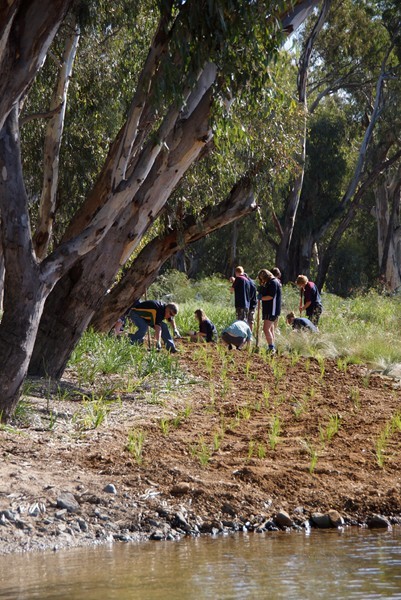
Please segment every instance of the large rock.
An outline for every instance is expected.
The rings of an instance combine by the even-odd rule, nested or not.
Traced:
[[[328,511],[328,515],[332,525],[332,527],[336,528],[340,527],[344,525],[344,519],[336,510],[332,509]]]
[[[291,527],[295,524],[291,518],[287,512],[283,510],[281,510],[275,515],[274,520],[276,524],[280,527]]]
[[[312,524],[318,528],[322,528],[324,529],[328,528],[332,528],[333,526],[329,515],[326,512],[325,514],[316,512],[317,513],[312,513],[311,518],[311,520]]]
[[[58,496],[57,501],[57,506],[62,509],[66,509],[70,513],[74,513],[80,511],[80,506],[72,493],[68,492],[63,492]]]
[[[385,517],[380,515],[375,514],[367,520],[367,524],[369,528],[386,528],[390,529],[391,528],[391,524],[389,520]]]

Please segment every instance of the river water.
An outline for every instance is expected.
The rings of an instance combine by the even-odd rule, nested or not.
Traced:
[[[307,599],[371,599],[386,598],[401,599],[401,528],[397,527],[391,531],[350,529],[293,533],[239,534],[226,537],[187,539],[176,542],[150,542],[139,544],[117,544],[95,548],[76,549],[58,552],[5,556],[0,557],[0,598],[10,600],[162,600],[175,599],[184,600]]]

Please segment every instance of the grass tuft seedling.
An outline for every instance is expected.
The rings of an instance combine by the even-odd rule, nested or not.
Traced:
[[[269,408],[270,404],[270,392],[266,387],[262,392],[264,404],[266,408]]]
[[[97,398],[93,392],[91,397],[84,395],[82,397],[82,408],[73,415],[72,422],[76,425],[79,430],[89,430],[98,428],[101,425],[107,420],[107,416],[111,409],[109,402],[104,400],[103,396],[98,397]]]
[[[338,434],[341,422],[341,418],[337,415],[330,415],[328,423],[325,428],[319,427],[320,434],[320,438],[323,444],[330,443],[334,436]]]
[[[133,429],[128,435],[127,449],[134,458],[137,464],[140,465],[143,463],[143,449],[145,441],[146,436],[144,431],[139,429]]]
[[[196,449],[196,455],[202,467],[206,467],[209,462],[211,457],[211,452],[205,440],[201,435],[198,439],[198,443]]]
[[[281,432],[281,425],[279,416],[275,415],[272,420],[270,426],[268,434],[268,439],[269,445],[272,450],[275,450],[279,441],[279,437]]]
[[[304,444],[310,459],[309,468],[309,473],[312,475],[316,467],[318,460],[318,452],[315,446],[312,445],[310,441],[306,440],[305,439]]]
[[[341,357],[337,359],[337,366],[338,368],[341,372],[346,373],[348,368],[349,360],[348,362],[348,357]]]
[[[164,417],[161,417],[159,421],[160,431],[161,429],[162,434],[166,436],[168,435],[170,426],[169,419]]]
[[[236,414],[236,418],[239,420],[243,419],[245,420],[249,420],[251,417],[251,410],[249,406],[242,406],[240,407],[239,407]]]
[[[266,456],[266,449],[263,443],[258,443],[257,448],[257,455],[259,459],[264,459]]]
[[[360,392],[358,388],[352,388],[350,392],[350,398],[352,402],[355,409],[359,410],[360,408]]]

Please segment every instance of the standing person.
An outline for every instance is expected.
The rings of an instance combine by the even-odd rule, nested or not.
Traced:
[[[245,277],[248,279],[250,292],[249,297],[249,308],[247,320],[249,326],[252,332],[253,331],[253,327],[255,320],[255,316],[257,304],[257,289],[255,284],[253,280],[244,272]]]
[[[250,303],[250,285],[248,277],[246,276],[242,266],[237,266],[235,269],[235,277],[231,277],[230,280],[231,285],[230,292],[235,294],[235,306],[237,319],[247,321]]]
[[[174,303],[165,304],[159,301],[151,300],[146,300],[141,302],[137,302],[128,312],[128,316],[139,329],[133,334],[129,334],[129,338],[132,344],[143,344],[145,336],[149,327],[154,328],[155,332],[154,336],[157,350],[161,349],[161,339],[163,339],[167,350],[172,353],[178,352],[167,325],[164,320],[168,321],[176,337],[180,337],[178,330],[176,327],[174,318],[178,312],[178,305]]]
[[[309,319],[300,317],[296,317],[294,312],[292,311],[286,315],[286,320],[287,324],[291,325],[294,330],[301,330],[305,329],[315,333],[319,332],[317,328]]]
[[[268,345],[269,350],[272,354],[276,352],[275,343],[275,324],[281,312],[281,287],[278,281],[271,272],[266,269],[260,269],[258,276],[260,284],[259,291],[260,298],[262,301],[262,311],[263,329]]]
[[[275,277],[279,284],[282,289],[281,273],[280,269],[278,267],[274,267],[271,271],[274,277]],[[278,328],[278,319],[276,319],[275,324],[275,335],[279,334],[280,332]]]
[[[243,320],[237,320],[229,326],[224,329],[221,335],[221,338],[224,343],[228,345],[228,349],[231,350],[233,346],[240,350],[244,347],[249,345],[252,338],[252,333],[250,328],[247,322]]]
[[[313,324],[317,327],[322,310],[322,305],[321,298],[317,286],[304,275],[299,275],[296,280],[296,284],[300,291],[300,312],[305,311],[307,316]]]
[[[208,318],[205,313],[202,309],[197,309],[194,314],[199,324],[199,332],[194,332],[194,334],[191,338],[193,337],[195,341],[202,339],[209,342],[217,341],[217,331],[215,325]]]
[[[277,267],[273,267],[271,271],[274,276],[279,282],[282,287],[281,276],[281,272],[279,268]]]

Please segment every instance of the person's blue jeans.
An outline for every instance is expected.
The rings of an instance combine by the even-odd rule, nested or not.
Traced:
[[[129,315],[131,319],[138,329],[134,334],[129,334],[130,341],[134,344],[138,344],[142,345],[149,327],[148,323],[141,317],[133,312]],[[174,342],[170,332],[169,328],[165,322],[161,322],[161,337],[165,344],[167,351],[174,351],[176,350]]]

